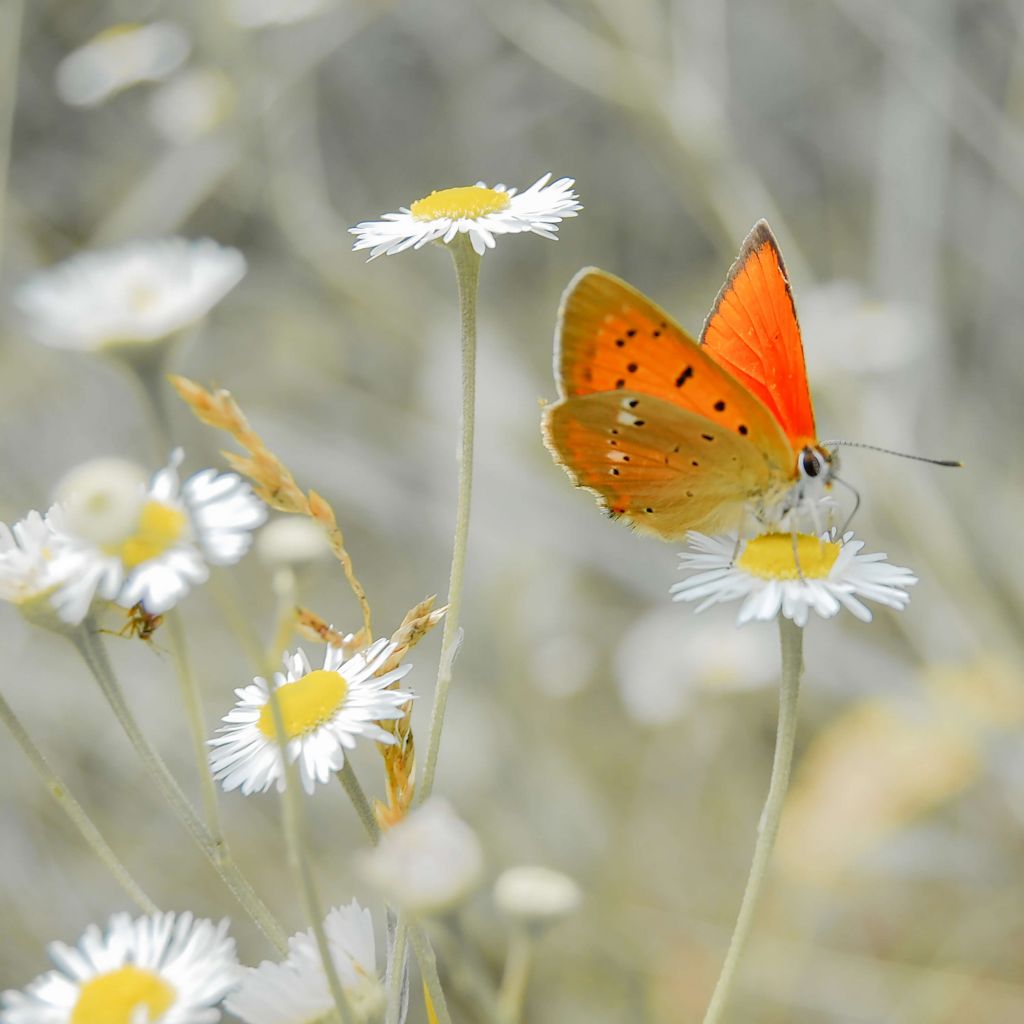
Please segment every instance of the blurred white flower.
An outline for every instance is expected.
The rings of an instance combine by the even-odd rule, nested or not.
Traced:
[[[229,19],[240,27],[249,29],[296,23],[318,14],[332,6],[332,0],[226,0],[226,11]]]
[[[114,249],[81,253],[30,278],[18,288],[13,298],[34,339],[55,347],[95,352],[111,345],[148,343],[162,339],[202,319],[244,276],[247,264],[239,251],[221,246],[209,239],[191,241],[178,237],[134,242]]]
[[[110,27],[64,58],[58,66],[56,74],[57,91],[62,100],[70,105],[88,107],[98,106],[119,92],[141,82],[158,81],[166,77],[183,64],[191,50],[187,34],[174,23],[160,21],[147,25],[120,24]]]
[[[417,249],[434,240],[450,243],[460,232],[468,234],[474,249],[480,255],[496,244],[494,235],[531,232],[556,241],[559,222],[575,215],[582,207],[573,188],[574,179],[562,178],[550,183],[551,173],[546,173],[523,193],[499,183],[493,189],[480,182],[473,186],[457,187],[436,191],[395,213],[384,214],[382,220],[363,222],[348,230],[357,236],[354,250],[371,249],[369,259],[398,253],[411,247]]]
[[[360,858],[359,867],[365,879],[379,889],[386,899],[395,906],[416,914],[426,914],[444,911],[458,904],[470,894],[480,882],[484,864],[482,848],[475,833],[442,798],[432,797],[383,834],[378,845]]]
[[[236,93],[230,79],[220,70],[192,68],[182,72],[153,92],[149,102],[149,118],[156,130],[169,142],[179,145],[191,143],[210,133],[224,122],[236,105]]]
[[[50,598],[64,578],[56,569],[55,559],[65,542],[63,510],[55,504],[44,516],[34,510],[11,527],[0,522],[0,599],[13,603],[30,619],[38,624],[59,628],[60,624],[55,617]],[[67,624],[75,625],[81,619]]]
[[[185,914],[160,913],[133,920],[126,912],[111,916],[105,934],[95,924],[86,929],[76,948],[57,941],[48,946],[49,955],[58,968],[36,978],[22,991],[5,991],[0,999],[0,1024],[82,1024],[93,1021],[108,1024],[141,1024],[152,1020],[167,1024],[212,1024],[221,1018],[217,1005],[236,983],[239,975],[234,940],[227,935],[228,919],[217,924]]]
[[[255,968],[243,968],[242,980],[225,1002],[225,1009],[248,1024],[301,1024],[328,1019],[334,1005],[318,948],[311,929],[289,938],[287,957],[280,963],[265,961]],[[323,923],[334,967],[353,1013],[358,1021],[376,1019],[384,1008],[385,994],[377,969],[374,931],[371,913],[353,900],[349,905],[332,909]]]
[[[698,573],[670,587],[674,601],[700,601],[697,612],[718,603],[742,599],[737,622],[741,625],[753,620],[772,620],[780,613],[800,627],[806,625],[811,611],[828,619],[845,607],[861,621],[871,621],[871,612],[858,598],[863,597],[901,611],[909,601],[907,589],[918,581],[908,569],[885,563],[885,554],[860,555],[865,542],[855,541],[849,532],[836,541],[834,530],[820,537],[797,534],[795,553],[792,533],[769,533],[741,542],[736,560],[736,537],[710,537],[693,531],[687,536],[692,551],[680,554],[680,567]]]
[[[208,579],[208,565],[231,565],[241,559],[251,544],[251,532],[266,519],[266,507],[253,495],[249,485],[234,473],[220,474],[211,469],[200,471],[181,484],[176,470],[183,457],[180,449],[174,453],[168,466],[156,473],[148,486],[137,480],[133,469],[119,460],[99,459],[76,470],[59,488],[67,503],[67,538],[56,559],[55,570],[64,580],[51,598],[63,621],[74,622],[82,620],[96,595],[128,608],[141,604],[146,613],[158,616],[178,603],[193,586]]]
[[[575,912],[582,902],[582,894],[578,885],[573,879],[559,871],[543,866],[519,866],[508,869],[501,874],[495,883],[493,895],[497,908],[508,917],[530,924],[538,924],[551,922]]]
[[[733,627],[717,623],[708,623],[698,631],[688,631],[684,639],[677,609],[659,606],[641,616],[624,633],[615,652],[615,676],[622,703],[630,718],[643,726],[670,725],[688,712],[697,694],[703,690],[741,690],[770,685],[778,681],[776,644],[770,635],[757,631],[736,632]]]
[[[284,656],[285,673],[275,673],[273,683],[278,696],[286,734],[289,763],[298,761],[303,789],[312,794],[317,782],[325,783],[344,766],[345,750],[353,749],[359,736],[386,745],[397,741],[377,723],[402,717],[402,706],[415,697],[411,693],[388,688],[405,676],[412,666],[407,664],[375,676],[395,651],[395,645],[382,638],[346,661],[342,649],[328,645],[322,669],[313,670],[303,650]],[[267,791],[275,782],[279,791],[286,785],[266,679],[257,676],[251,685],[235,690],[238,701],[209,745],[213,748],[210,759],[213,774],[227,792],[239,788],[244,795]]]
[[[304,516],[289,515],[274,519],[261,530],[256,542],[257,554],[262,562],[272,568],[288,566],[295,567],[331,557],[331,549],[323,528],[316,522]]]

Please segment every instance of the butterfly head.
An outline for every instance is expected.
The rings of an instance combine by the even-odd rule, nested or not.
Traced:
[[[824,487],[829,485],[838,466],[837,456],[826,448],[818,445],[804,447],[799,454],[797,462],[797,467],[801,483],[814,481]]]

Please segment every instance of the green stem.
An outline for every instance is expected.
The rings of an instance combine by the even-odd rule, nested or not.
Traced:
[[[191,733],[207,827],[219,851],[223,852],[224,845],[223,831],[220,818],[216,785],[210,768],[201,695],[197,679],[188,657],[184,628],[178,611],[174,608],[166,615],[166,620],[173,658],[181,686],[183,699]]]
[[[13,124],[17,100],[20,41],[23,16],[23,0],[3,0],[0,10],[0,72],[3,76],[0,82],[0,256],[3,250],[7,189],[12,146]]]
[[[480,257],[473,249],[467,235],[460,233],[448,247],[453,257],[457,279],[460,307],[462,358],[462,417],[457,510],[446,617],[444,627],[422,779],[417,795],[417,802],[422,803],[432,791],[448,695],[453,673],[453,663],[459,639],[459,621],[463,592],[463,583],[471,504],[475,413],[476,343],[476,308],[480,262]]]
[[[401,1013],[406,972],[406,963],[409,929],[406,915],[402,914],[398,921],[388,963],[387,986],[387,1004],[385,1024],[399,1024]]]
[[[287,950],[287,938],[268,909],[231,859],[223,841],[217,842],[205,828],[160,756],[145,737],[126,703],[123,692],[114,674],[105,650],[93,628],[91,621],[87,619],[83,625],[70,634],[70,638],[88,666],[141,761],[145,771],[221,878],[258,927],[282,954]]]
[[[498,1020],[503,1024],[518,1024],[522,1017],[528,978],[532,960],[533,944],[531,935],[525,927],[517,927],[511,935],[498,1000]]]
[[[409,942],[415,954],[423,983],[432,1005],[437,1024],[452,1024],[437,968],[436,959],[432,948],[420,924],[416,921],[409,924]]]
[[[282,762],[284,787],[281,793],[282,805],[282,821],[290,862],[298,878],[305,913],[312,929],[329,987],[341,1024],[353,1024],[354,1016],[340,981],[324,928],[324,917],[306,847],[304,809],[301,801],[299,772],[296,762],[288,759],[287,752],[288,741],[278,693],[271,677],[268,681],[268,702],[271,709],[277,743]]]
[[[155,914],[160,910],[144,891],[104,839],[84,809],[71,794],[67,787],[46,760],[43,754],[35,745],[6,699],[0,693],[0,717],[50,793],[75,826],[86,843],[110,872],[127,895],[144,913]]]
[[[776,742],[768,793],[761,819],[751,867],[729,948],[704,1019],[704,1024],[715,1024],[721,1020],[729,998],[737,969],[749,938],[757,905],[764,886],[788,788],[795,741],[799,687],[803,666],[803,630],[781,615],[779,619],[782,667]]]
[[[351,764],[350,757],[346,755],[344,765],[336,774],[346,793],[350,799],[369,838],[375,846],[380,840],[380,828],[367,797],[357,777]]]

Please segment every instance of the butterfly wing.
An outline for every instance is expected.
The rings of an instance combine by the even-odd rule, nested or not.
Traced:
[[[664,399],[631,390],[618,389],[566,397],[545,409],[543,427],[546,444],[577,485],[590,489],[613,515],[626,517],[638,528],[666,539],[679,538],[692,529],[714,532],[739,528],[744,509],[751,501],[766,500],[790,485],[786,473],[750,440],[721,423],[716,423]]]
[[[757,223],[745,241],[704,326],[701,341],[702,349],[764,404],[781,426],[794,452],[817,442],[813,411],[807,379],[801,335],[785,266],[776,241],[767,223],[762,220]]]
[[[555,342],[555,374],[561,398],[611,391],[627,390],[657,397],[751,441],[779,466],[789,470],[794,464],[791,449],[776,420],[760,400],[705,352],[667,313],[625,282],[597,268],[585,268],[571,281],[562,299]]]

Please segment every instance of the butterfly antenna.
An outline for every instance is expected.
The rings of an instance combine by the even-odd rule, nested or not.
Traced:
[[[853,494],[855,500],[853,508],[844,523],[839,533],[840,538],[845,534],[850,524],[853,520],[859,508],[861,501],[860,493],[850,484],[846,481],[833,474],[831,478],[832,482],[839,484]]]
[[[959,468],[964,464],[958,460],[936,459],[897,451],[865,443],[839,440],[821,442],[822,446],[829,450],[839,447],[854,447],[889,454],[894,456],[944,467]]]

